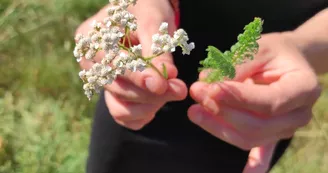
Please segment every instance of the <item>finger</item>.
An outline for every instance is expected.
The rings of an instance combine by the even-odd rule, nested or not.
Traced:
[[[312,117],[312,109],[308,107],[300,108],[287,113],[282,114],[275,116],[268,116],[260,114],[243,109],[241,109],[227,105],[228,104],[218,102],[209,97],[203,95],[207,94],[194,94],[193,92],[192,96],[197,102],[202,104],[205,110],[209,111],[215,115],[220,116],[222,119],[230,124],[239,131],[248,134],[252,134],[260,137],[264,137],[268,135],[279,133],[286,130],[291,129],[295,129],[295,130],[308,124]],[[205,87],[200,87],[198,93],[204,93]]]
[[[278,141],[281,139],[289,138],[292,134],[293,131],[282,132],[280,133],[272,134],[259,138],[258,136],[254,137],[252,135],[246,134],[242,132],[237,130],[227,122],[226,122],[220,116],[216,116],[208,112],[200,105],[194,105],[189,108],[188,112],[188,116],[191,121],[196,124],[200,127],[214,136],[226,142],[231,144],[244,150],[249,150],[257,146],[267,145],[267,144]]]
[[[219,108],[218,116],[222,116],[222,120],[223,119],[230,124],[239,131],[247,134],[251,134],[255,136],[262,137],[264,138],[266,136],[279,133],[291,129],[295,130],[308,124],[312,117],[312,111],[308,108],[304,109],[300,109],[290,112],[287,114],[271,117],[262,118],[264,116],[254,114],[250,112],[239,110],[235,108],[231,108],[228,106],[221,105]]]
[[[270,166],[270,164],[276,145],[276,143],[273,143],[263,146],[252,148],[249,154],[248,160],[246,165],[243,171],[243,173],[263,173],[267,172]]]
[[[160,71],[158,72],[150,67],[141,72],[137,71],[138,72],[133,72],[127,71],[125,75],[124,76],[125,79],[130,81],[137,86],[146,90],[147,90],[152,93],[160,95],[167,91],[168,85],[167,81],[168,80],[163,77],[163,64],[165,64],[167,75],[168,73],[168,79],[172,79],[177,77],[177,69],[174,64],[170,61],[166,59],[161,57],[156,58],[152,60],[152,64]]]
[[[141,104],[128,102],[124,102],[117,99],[108,91],[105,90],[105,97],[106,103],[111,114],[115,120],[125,121],[129,121],[142,120],[148,117],[154,116],[156,112],[161,106],[162,105],[152,104]]]
[[[199,80],[202,81],[203,80],[210,74],[211,70],[209,69],[204,69],[206,70],[202,70],[199,74]]]
[[[105,88],[113,94],[116,98],[122,101],[124,101],[136,103],[142,103],[155,104],[159,103],[161,104],[170,101],[176,101],[183,100],[187,95],[187,88],[185,84],[181,80],[177,79],[169,79],[168,82],[168,88],[166,92],[160,96],[157,96],[153,94],[148,91],[138,87],[132,83],[128,81],[121,78],[117,78],[111,85],[106,85]]]
[[[94,64],[92,61],[88,60],[83,57],[79,63],[81,69],[87,70],[91,69]]]
[[[219,116],[214,116],[204,110],[201,106],[202,105],[192,105],[188,110],[188,118],[194,123],[212,135],[230,144],[238,147],[242,149],[247,150],[249,149],[247,142],[241,135],[229,126],[230,125],[223,122],[225,121],[220,120]]]
[[[305,78],[309,78],[309,83],[304,82],[304,74],[302,75],[294,73],[295,74],[289,74],[289,77],[281,77],[279,81],[275,83],[268,85],[260,85],[248,83],[243,83],[232,81],[227,81],[220,83],[216,83],[209,85],[199,82],[194,84],[191,88],[192,92],[196,95],[198,90],[199,92],[201,87],[207,87],[208,95],[213,98],[217,102],[224,103],[233,107],[238,107],[252,111],[261,113],[267,115],[278,115],[293,110],[307,104],[311,107],[320,94],[320,90],[316,81],[316,78],[309,76]]]
[[[234,78],[234,81],[242,82],[246,79],[251,77],[255,74],[261,71],[258,70],[262,70],[265,65],[270,62],[273,58],[273,57],[270,53],[270,49],[266,46],[262,45],[259,49],[253,60],[251,60],[247,59],[245,63],[240,64],[236,66],[236,74]]]
[[[134,82],[137,86],[148,89],[151,93],[161,94],[165,92],[167,88],[167,84],[165,79],[163,77],[163,70],[164,72],[163,66],[165,66],[167,74],[169,79],[176,78],[178,73],[173,61],[172,55],[170,53],[166,53],[162,55],[153,59],[151,63],[159,70],[160,74],[155,70],[151,68],[147,68],[146,70],[141,73],[137,72],[138,73],[131,73],[126,75],[128,79]],[[148,57],[153,55],[151,48],[153,43],[152,38],[153,35],[159,32],[159,27],[163,21],[161,17],[154,15],[156,16],[148,16],[145,20],[141,20],[137,21],[139,27],[136,35],[142,47],[142,56]],[[175,30],[174,21],[169,21],[169,32],[173,32]]]
[[[268,51],[269,51],[265,46],[261,47],[253,60],[250,60],[246,59],[244,63],[237,65],[236,64],[235,70],[236,68],[236,73],[234,78],[233,80],[235,81],[242,82],[246,79],[251,77],[255,74],[259,72],[263,67],[266,64],[272,59],[272,56],[268,55]],[[199,76],[200,79],[204,79],[208,74],[210,71],[210,69],[205,69],[207,70],[202,71]]]

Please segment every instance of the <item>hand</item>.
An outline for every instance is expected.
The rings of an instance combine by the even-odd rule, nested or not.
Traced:
[[[173,61],[171,54],[164,54],[159,57],[155,58],[152,62],[158,69],[162,69],[162,63],[164,63],[167,69],[168,76],[168,80],[165,79],[159,74],[150,68],[142,72],[132,72],[127,71],[125,75],[117,78],[111,85],[105,85],[105,100],[111,114],[116,122],[121,125],[133,130],[137,130],[140,129],[152,120],[159,109],[168,101],[176,101],[184,99],[187,95],[187,87],[182,81],[176,78],[178,73]],[[131,13],[136,16],[138,24],[138,30],[131,36],[132,44],[142,44],[143,56],[150,56],[151,54],[152,35],[158,32],[159,27],[162,22],[167,22],[169,25],[169,30],[172,34],[176,29],[172,8],[167,0],[160,0],[156,1],[150,0],[139,0],[137,4],[129,9]],[[82,24],[77,31],[77,33],[85,34],[91,29],[90,24],[94,19],[101,20],[106,16],[106,8],[105,8]],[[94,64],[90,61],[83,59],[80,63],[81,68],[88,69]],[[98,54],[96,58],[99,63],[104,54],[103,52]]]
[[[292,137],[297,129],[308,124],[312,116],[312,106],[320,95],[321,91],[319,87],[316,75],[300,51],[289,37],[282,33],[264,34],[259,41],[260,49],[254,60],[241,65],[237,69],[237,73],[235,79],[218,83],[208,84],[201,82],[197,82],[192,85],[190,91],[191,97],[199,103],[191,106],[188,111],[188,115],[191,121],[219,139],[245,150],[251,150],[248,162],[243,173],[263,173],[267,171],[276,144],[279,140]],[[201,72],[200,78],[204,78],[205,72]]]

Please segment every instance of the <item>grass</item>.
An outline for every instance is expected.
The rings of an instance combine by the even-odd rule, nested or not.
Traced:
[[[0,173],[80,173],[84,172],[87,149],[89,141],[90,125],[96,98],[90,103],[83,94],[81,88],[82,83],[77,76],[79,69],[75,60],[72,55],[72,51],[74,44],[73,38],[76,27],[84,20],[93,14],[108,1],[102,0],[86,0],[82,1],[54,0],[50,1],[40,0],[1,0],[0,7],[0,114]],[[314,111],[315,117],[311,123],[296,134],[296,138],[278,165],[274,168],[273,173],[305,173],[312,172],[321,173],[328,172],[328,155],[327,145],[328,141],[328,109],[324,106],[328,105],[328,76],[324,76],[320,78],[326,89],[315,106]]]

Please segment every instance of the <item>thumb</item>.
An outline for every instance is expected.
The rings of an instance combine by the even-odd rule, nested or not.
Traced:
[[[266,173],[268,170],[270,166],[270,164],[276,145],[276,143],[272,143],[265,146],[256,147],[252,149],[251,150],[248,159],[247,163],[243,171],[243,173]]]

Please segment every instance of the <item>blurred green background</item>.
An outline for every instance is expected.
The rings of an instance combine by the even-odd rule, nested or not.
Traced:
[[[0,117],[0,173],[84,173],[91,121],[93,115],[96,98],[90,103],[83,94],[81,81],[78,77],[79,68],[71,53],[74,47],[74,31],[80,23],[108,2],[105,0],[0,0]],[[328,172],[328,91],[328,76],[322,76],[320,79],[325,89],[320,99],[315,106],[314,111],[315,116],[308,126],[298,131],[292,145],[272,173],[324,173]]]

